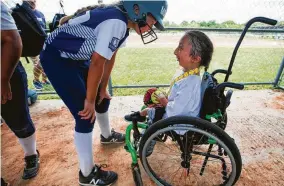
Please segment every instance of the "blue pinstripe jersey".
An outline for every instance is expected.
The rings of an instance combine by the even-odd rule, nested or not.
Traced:
[[[43,29],[46,29],[46,22],[45,17],[43,13],[37,10],[34,10],[33,12],[40,24]]]
[[[112,56],[116,49],[118,49],[128,36],[129,34],[127,27],[128,22],[127,18],[121,11],[114,7],[109,7],[105,8],[97,8],[86,12],[69,20],[69,21],[51,33],[46,40],[46,44],[50,45],[60,51],[61,57],[70,58],[76,60],[89,60],[94,52],[96,52],[105,58],[110,60]]]

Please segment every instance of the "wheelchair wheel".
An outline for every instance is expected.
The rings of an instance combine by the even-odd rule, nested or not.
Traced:
[[[147,129],[140,142],[139,151],[141,162],[146,172],[157,185],[174,185],[178,186],[187,185],[234,185],[240,176],[242,164],[240,153],[232,138],[219,127],[207,121],[198,118],[175,116],[160,121],[154,124]],[[147,157],[146,154],[151,141],[157,139],[162,134],[167,136],[166,141],[156,140],[156,144],[151,155]]]

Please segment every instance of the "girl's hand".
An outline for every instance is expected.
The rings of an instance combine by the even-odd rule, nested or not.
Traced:
[[[86,99],[85,98],[84,105],[84,110],[81,111],[77,114],[81,116],[81,120],[82,119],[86,120],[91,119],[91,123],[93,123],[95,119],[96,115],[95,114],[95,103],[91,103]]]
[[[101,91],[100,89],[99,95],[99,99],[97,104],[99,105],[102,101],[103,99],[107,99],[111,100],[112,99],[109,93],[106,89],[102,89]]]
[[[164,96],[161,96],[161,98],[159,95],[158,100],[165,108],[168,103],[168,99]]]

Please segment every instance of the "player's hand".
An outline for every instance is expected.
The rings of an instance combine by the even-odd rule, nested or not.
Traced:
[[[109,93],[106,89],[102,89],[101,91],[100,89],[99,95],[99,99],[97,104],[99,105],[102,101],[103,99],[107,99],[111,100],[112,99]]]
[[[10,83],[9,81],[1,81],[1,104],[5,104],[7,101],[12,99],[12,95]]]
[[[85,98],[84,105],[84,110],[81,111],[77,114],[81,116],[81,119],[87,120],[91,119],[91,123],[93,123],[95,119],[96,115],[95,114],[95,103],[92,103],[90,102],[86,99]]]

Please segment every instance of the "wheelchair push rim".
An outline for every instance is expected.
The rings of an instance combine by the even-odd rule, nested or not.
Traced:
[[[141,158],[143,166],[146,172],[155,183],[159,185],[233,185],[238,178],[239,174],[237,171],[241,171],[235,167],[237,167],[235,159],[231,149],[221,140],[216,136],[204,130],[195,127],[191,125],[174,125],[158,130],[149,137],[146,141],[143,147],[142,152],[142,158]],[[162,155],[161,153],[153,154],[148,157],[146,155],[148,146],[152,140],[156,139],[163,134],[169,133],[171,131],[176,131],[181,130],[189,132],[198,133],[203,135],[215,143],[214,156],[218,157],[218,153],[216,148],[221,147],[225,153],[227,157],[213,160],[212,161],[213,157],[209,157],[206,165],[205,165],[203,174],[201,177],[199,174],[204,165],[205,154],[207,149],[203,147],[204,151],[203,156],[202,155],[198,157],[192,153],[189,161],[185,161],[184,162],[185,158],[181,158],[181,152],[173,155],[174,149],[172,147],[168,148],[168,153]],[[163,156],[166,158],[160,161],[157,159],[160,158]],[[223,169],[224,163],[226,172],[225,175],[223,174],[224,168]],[[217,183],[216,176],[220,177]],[[163,146],[166,144],[156,142]],[[220,164],[216,169],[215,165]],[[230,160],[229,164],[225,161]],[[223,179],[224,175],[227,179]],[[195,164],[198,162],[199,166]],[[177,146],[178,148],[181,146]]]

